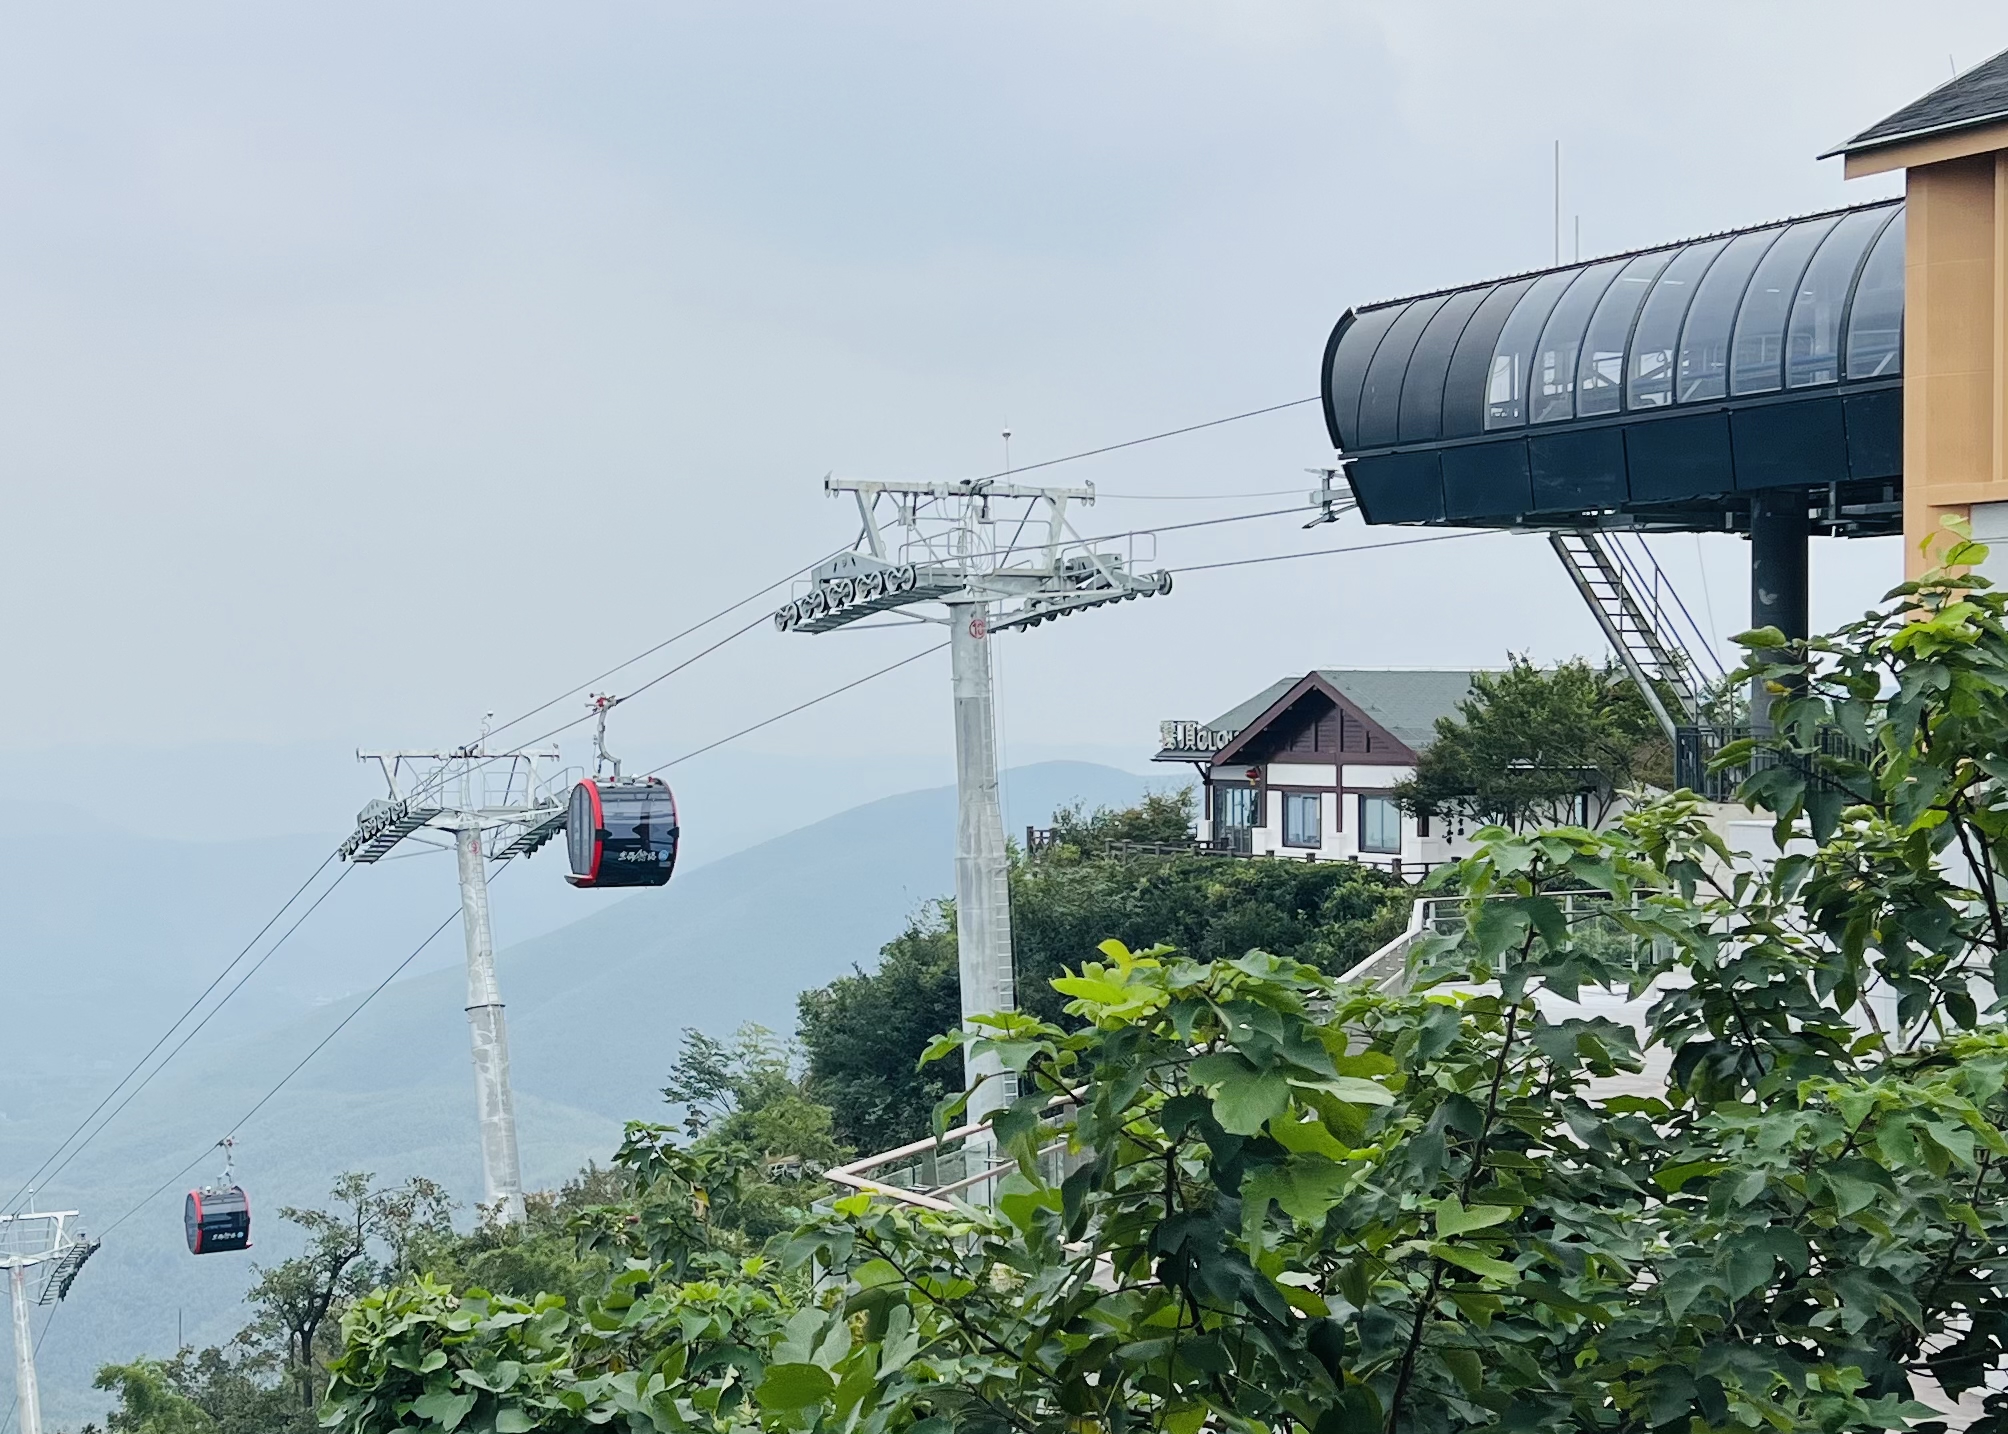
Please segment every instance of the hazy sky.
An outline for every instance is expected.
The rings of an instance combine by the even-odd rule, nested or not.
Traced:
[[[1320,346],[1346,305],[1543,264],[1552,250],[1550,143],[1564,144],[1563,202],[1589,255],[1892,193],[1888,178],[1849,184],[1815,154],[2008,42],[2000,5],[1851,3],[1691,3],[1680,6],[1278,3],[762,4],[204,4],[5,4],[0,63],[0,449],[7,501],[0,629],[9,680],[0,744],[442,743],[467,739],[485,710],[514,714],[850,537],[849,509],[821,496],[821,476],[957,478],[998,467],[1005,426],[1021,463],[1316,393]],[[1174,595],[1008,638],[1000,655],[1007,755],[1150,749],[1158,717],[1211,715],[1274,678],[1316,665],[1460,665],[1598,651],[1595,632],[1539,539],[1494,537],[1189,576]],[[790,638],[762,629],[647,695],[621,718],[629,755],[659,761],[923,645],[907,632]],[[1330,455],[1315,405],[1051,472],[1125,494],[1238,494],[1299,487]],[[742,752],[937,756],[949,747],[945,657],[934,657],[747,743]],[[1357,522],[1307,533],[1276,518],[1165,536],[1159,559],[1179,566],[1364,539]],[[1694,605],[1734,632],[1748,605],[1742,544],[1681,538],[1665,545]],[[1845,617],[1897,576],[1895,543],[1819,545],[1815,617]],[[1106,501],[1082,519],[1089,532],[1261,508],[1241,502]]]

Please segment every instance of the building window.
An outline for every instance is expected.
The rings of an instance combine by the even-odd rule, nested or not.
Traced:
[[[1318,793],[1291,792],[1283,794],[1283,840],[1285,845],[1300,847],[1317,847],[1321,845],[1321,799]]]
[[[1401,851],[1400,809],[1397,803],[1388,797],[1362,794],[1360,801],[1361,821],[1359,847],[1362,852],[1397,853]]]
[[[1221,786],[1215,789],[1215,829],[1249,829],[1260,825],[1259,793],[1250,786]]]

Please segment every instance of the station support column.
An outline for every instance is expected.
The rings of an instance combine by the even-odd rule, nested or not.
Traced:
[[[1810,634],[1809,603],[1809,562],[1810,526],[1807,493],[1797,487],[1762,491],[1754,499],[1751,514],[1751,627],[1776,627],[1790,640],[1803,642]],[[1769,696],[1754,684],[1751,694],[1751,724],[1766,727]]]
[[[948,604],[957,780],[956,898],[961,1010],[966,1030],[971,1016],[1016,1008],[1008,880],[1009,870],[999,796],[987,603],[971,601]],[[969,1123],[983,1122],[1015,1095],[997,1056],[965,1057],[965,1086],[975,1088],[966,1116]]]
[[[526,1218],[511,1087],[506,1022],[495,970],[488,893],[480,829],[470,823],[455,830],[467,962],[468,992],[467,1013],[471,1032],[486,1205],[499,1208],[499,1218],[503,1224],[521,1224]]]

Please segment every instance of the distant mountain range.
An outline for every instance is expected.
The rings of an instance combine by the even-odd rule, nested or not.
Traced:
[[[172,1353],[178,1317],[189,1343],[217,1343],[237,1330],[251,1261],[292,1251],[278,1206],[317,1204],[340,1171],[366,1168],[389,1180],[424,1172],[469,1203],[480,1195],[458,924],[443,933],[412,976],[392,984],[240,1132],[239,1175],[254,1197],[256,1250],[250,1257],[189,1257],[180,1230],[181,1190],[209,1169],[169,1179],[229,1127],[453,906],[451,871],[429,858],[358,872],[141,1097],[37,1198],[42,1208],[78,1207],[106,1241],[55,1321],[39,1361],[49,1426],[73,1427],[103,1408],[89,1378],[107,1360]],[[952,890],[953,789],[944,787],[883,798],[680,874],[667,889],[610,900],[559,886],[559,857],[520,863],[494,882],[499,930],[549,925],[561,901],[589,913],[503,950],[497,961],[508,1015],[526,1181],[549,1186],[615,1148],[622,1121],[663,1113],[659,1089],[685,1026],[724,1035],[747,1021],[791,1029],[796,993],[874,959],[915,910]],[[0,1199],[15,1188],[333,843],[316,837],[196,845],[123,837],[102,845],[29,836],[0,839],[0,927],[14,1019],[0,1064]],[[1018,831],[1068,802],[1126,806],[1157,781],[1091,763],[1052,762],[1011,771],[1004,780],[1007,830]],[[106,1227],[166,1180],[170,1187],[114,1230]],[[0,1399],[11,1402],[11,1372],[0,1371]]]

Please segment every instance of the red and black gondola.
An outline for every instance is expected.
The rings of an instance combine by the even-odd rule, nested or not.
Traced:
[[[675,801],[669,787],[660,778],[614,779],[595,777],[580,781],[573,789],[568,810],[567,841],[570,868],[565,877],[574,887],[660,887],[669,881],[676,859],[679,831]]]
[[[249,1198],[242,1187],[233,1184],[188,1191],[185,1204],[185,1231],[190,1252],[198,1255],[250,1249],[251,1218]]]

